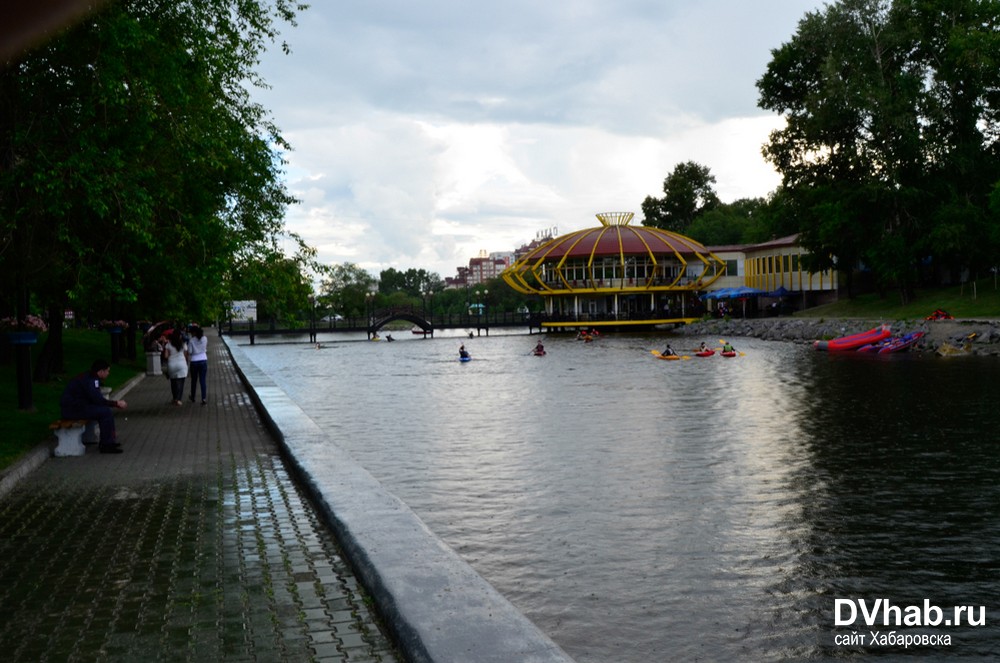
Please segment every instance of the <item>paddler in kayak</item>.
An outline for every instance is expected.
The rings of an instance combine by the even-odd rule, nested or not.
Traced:
[[[470,357],[468,352],[465,348],[464,344],[462,344],[459,349],[459,354],[460,358],[466,358]]]
[[[723,344],[722,348],[722,352],[733,353],[737,352],[736,351],[733,345],[727,342]]]
[[[661,351],[661,356],[677,356],[676,353],[669,344],[668,344],[666,348],[662,353]]]
[[[545,351],[543,343],[539,340],[536,345],[534,351],[534,355],[544,355]]]

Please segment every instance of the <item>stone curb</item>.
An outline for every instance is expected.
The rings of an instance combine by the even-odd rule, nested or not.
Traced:
[[[419,517],[328,437],[268,376],[258,369],[241,348],[223,338],[236,368],[258,408],[319,509],[327,519],[358,576],[371,595],[405,657],[413,662],[542,663],[573,663],[571,658],[430,530]]]

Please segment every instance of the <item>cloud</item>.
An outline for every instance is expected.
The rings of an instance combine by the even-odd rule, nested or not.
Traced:
[[[474,4],[452,1],[373,0],[362,3],[316,3],[300,17],[300,27],[284,33],[293,55],[267,54],[260,71],[273,87],[257,94],[295,149],[288,155],[288,187],[304,202],[290,210],[286,224],[316,247],[325,263],[354,262],[370,269],[422,267],[448,276],[480,251],[512,250],[542,229],[558,226],[560,233],[593,225],[597,211],[634,211],[639,220],[642,199],[662,194],[662,181],[678,162],[692,160],[710,167],[722,200],[767,195],[779,181],[759,153],[762,145],[781,119],[757,110],[755,83],[766,67],[771,50],[790,38],[803,13],[820,5],[819,1],[770,0],[764,12],[759,5],[732,0],[710,0],[700,3],[650,1],[547,3],[518,1]]]

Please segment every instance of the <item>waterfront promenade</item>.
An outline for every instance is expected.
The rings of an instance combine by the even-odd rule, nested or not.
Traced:
[[[91,445],[83,457],[49,458],[43,447],[13,470],[0,498],[0,647],[5,661],[402,661],[378,626],[329,528],[292,477],[275,440],[263,423],[220,338],[210,337],[208,405],[171,406],[168,381],[160,376],[144,376],[122,389],[130,407],[117,415],[118,434],[125,453],[103,456]]]

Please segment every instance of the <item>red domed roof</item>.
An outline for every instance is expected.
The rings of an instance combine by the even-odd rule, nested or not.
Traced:
[[[622,278],[620,288],[637,289],[695,289],[713,281],[721,274],[725,264],[700,243],[680,234],[653,227],[631,227],[632,213],[616,212],[597,214],[601,226],[568,233],[544,243],[519,258],[502,276],[507,283],[521,292],[552,292],[556,290],[579,291],[560,274],[568,264],[583,262],[590,266],[598,259],[617,257],[624,275],[627,259],[646,261],[654,267],[646,270],[649,278],[633,280],[629,286]],[[689,262],[701,262],[704,268],[705,278],[683,279],[678,271],[675,279],[655,278],[656,266],[671,262],[686,270]],[[588,289],[601,289],[609,286],[591,275],[587,280]],[[563,288],[553,284],[552,275],[568,287]],[[540,288],[532,284],[548,281],[551,285]]]
[[[708,249],[696,241],[681,235],[653,227],[635,227],[628,225],[609,225],[573,232],[556,238],[537,248],[524,258],[533,259],[543,258],[547,260],[560,259],[564,257],[582,257],[620,255],[642,255],[708,253]]]

